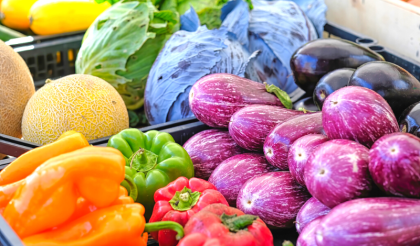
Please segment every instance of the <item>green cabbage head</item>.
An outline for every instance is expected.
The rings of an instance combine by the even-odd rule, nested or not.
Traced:
[[[161,49],[173,33],[179,30],[179,15],[175,10],[161,8],[159,11],[151,1],[130,1],[124,0],[116,3],[100,15],[89,28],[86,33],[76,61],[76,73],[81,74],[88,74],[99,77],[103,79],[115,87],[122,97],[128,110],[135,110],[141,108],[144,103],[144,92],[147,79],[150,70]]]

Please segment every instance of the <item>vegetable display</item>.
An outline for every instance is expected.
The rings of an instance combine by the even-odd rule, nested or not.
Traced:
[[[214,129],[210,129],[197,133],[186,142],[183,146],[190,156],[194,166],[195,177],[204,179],[208,179],[214,170],[218,166],[225,160],[233,156],[241,154],[245,151],[241,148],[235,142],[226,130]]]
[[[260,174],[276,171],[278,169],[269,164],[263,155],[258,153],[246,153],[244,154],[240,154],[229,158],[224,161],[217,167],[209,178],[209,182],[215,186],[219,192],[221,192],[228,202],[230,206],[236,206],[236,203],[239,192],[244,183],[251,178]]]
[[[184,228],[185,232],[185,237],[180,241],[179,246],[195,246],[216,245],[221,246],[238,245],[273,246],[273,237],[270,230],[269,230],[264,222],[256,216],[248,215],[237,209],[221,204],[212,204],[203,209],[191,218]]]
[[[194,174],[194,169],[193,164],[187,152],[180,145],[176,143],[170,134],[153,130],[144,133],[136,129],[126,129],[115,135],[110,138],[107,146],[117,149],[123,154],[125,161],[126,178],[122,185],[128,189],[129,193],[137,191],[138,193],[136,201],[142,204],[146,210],[145,217],[150,219],[154,204],[154,193],[159,189],[164,187],[179,177],[193,178]],[[135,188],[129,184],[134,182]]]
[[[156,191],[154,195],[154,199],[156,203],[153,209],[153,213],[150,219],[150,222],[166,221],[173,221],[178,223],[183,226],[188,222],[190,218],[208,205],[218,203],[228,205],[228,203],[222,194],[215,189],[217,188],[207,181],[195,178],[188,179],[184,177],[180,177],[165,187]],[[152,233],[152,237],[159,242],[160,245],[174,246],[177,245],[177,232],[168,230],[160,230],[162,231]]]

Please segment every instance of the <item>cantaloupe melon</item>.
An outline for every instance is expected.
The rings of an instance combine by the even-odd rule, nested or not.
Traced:
[[[28,141],[44,145],[53,142],[63,133],[70,130],[74,130],[83,134],[89,140],[113,135],[129,127],[129,123],[128,114],[123,100],[117,91],[107,82],[97,77],[89,75],[75,74],[77,75],[70,75],[54,81],[49,81],[40,89],[35,94],[29,101],[25,110],[22,121],[22,128],[23,138]]]
[[[15,52],[12,48],[0,40],[0,133],[19,138],[22,138],[21,125],[22,118],[26,104],[35,91],[32,77],[26,64],[19,54]],[[4,155],[0,154],[0,159],[4,158]]]

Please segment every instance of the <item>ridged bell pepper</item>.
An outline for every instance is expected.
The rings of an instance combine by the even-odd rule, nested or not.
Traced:
[[[76,210],[77,201],[81,196],[98,208],[106,207],[110,205],[118,198],[120,191],[120,183],[124,180],[125,172],[125,160],[120,152],[112,148],[96,147],[90,146],[52,158],[42,164],[30,175],[24,180],[15,193],[13,198],[6,207],[2,215],[19,237],[24,238],[57,226],[68,221]]]
[[[6,185],[23,179],[30,175],[36,168],[49,159],[60,155],[66,153],[88,146],[90,145],[83,134],[73,131],[68,131],[58,138],[55,142],[36,148],[25,153],[19,157],[4,169],[0,173],[0,185]]]
[[[188,222],[189,218],[210,204],[219,203],[226,205],[228,205],[227,201],[221,193],[217,191],[216,187],[212,184],[204,180],[196,178],[192,178],[189,180],[184,177],[180,177],[165,187],[157,190],[154,195],[155,204],[152,215],[149,221],[151,222],[162,221],[175,221],[183,226]],[[152,233],[152,237],[159,242],[159,246],[173,246],[177,245],[176,233],[169,230],[160,230],[162,231]]]
[[[240,210],[221,204],[213,204],[206,207],[192,217],[184,227],[185,237],[179,242],[178,246],[231,246],[235,245],[248,246],[273,246],[273,237],[271,232],[263,221],[256,216],[250,215],[246,215]]]
[[[126,173],[129,178],[121,184],[128,189],[131,195],[132,186],[128,184],[130,177],[136,185],[138,193],[136,202],[140,203],[145,206],[146,211],[145,215],[146,219],[150,218],[154,203],[154,194],[156,190],[165,186],[179,177],[183,176],[189,178],[194,177],[194,168],[190,157],[184,148],[175,142],[173,138],[170,134],[163,132],[159,132],[154,130],[144,133],[136,129],[126,129],[111,137],[107,146],[119,149],[126,159]]]
[[[118,245],[129,246],[147,246],[148,232],[164,229],[169,229],[176,230],[179,237],[183,237],[183,227],[174,222],[161,222],[145,224],[144,211],[144,207],[140,204],[124,204],[122,205],[117,205],[101,209],[88,214],[80,218],[64,224],[53,230],[24,238],[23,243],[27,246],[59,246],[66,245],[89,246],[114,246]]]

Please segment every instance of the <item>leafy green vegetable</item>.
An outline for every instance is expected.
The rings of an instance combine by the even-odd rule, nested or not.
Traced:
[[[105,80],[115,87],[122,97],[126,105],[128,110],[135,110],[141,108],[144,103],[144,92],[147,79],[150,70],[160,51],[171,35],[179,29],[179,16],[177,12],[169,10],[159,10],[149,1],[130,1],[124,0],[115,4],[99,16],[90,27],[85,35],[84,40],[76,61],[76,73],[89,74],[99,77]]]

